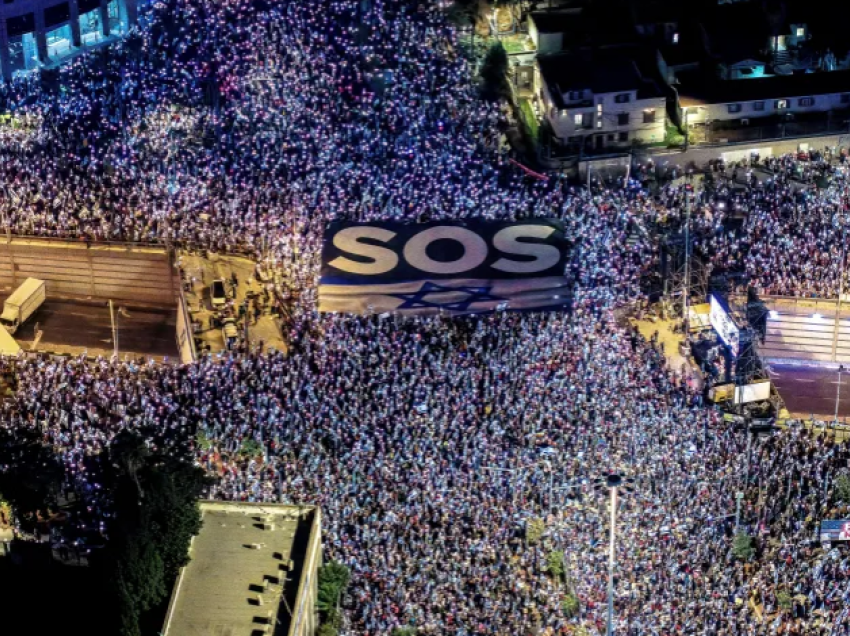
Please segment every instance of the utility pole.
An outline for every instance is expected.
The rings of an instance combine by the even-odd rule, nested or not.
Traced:
[[[738,491],[736,494],[736,511],[735,518],[736,516],[735,525],[735,534],[737,535],[739,531],[740,524],[740,520],[741,502],[744,497],[744,492]]]
[[[612,485],[610,489],[611,493],[610,508],[610,530],[608,579],[607,602],[607,636],[613,636],[613,607],[614,585],[615,553],[616,523],[617,489],[617,485]]]
[[[683,326],[684,336],[686,339],[689,332],[689,318],[688,314],[689,308],[690,276],[690,238],[689,234],[691,209],[690,208],[690,194],[686,188],[685,195],[685,228],[684,232],[685,246],[685,252],[684,275],[682,291],[682,306]]]
[[[113,356],[117,358],[118,356],[118,335],[116,325],[114,312],[113,303],[112,299],[109,300],[109,305],[111,324],[112,331],[113,349]]]

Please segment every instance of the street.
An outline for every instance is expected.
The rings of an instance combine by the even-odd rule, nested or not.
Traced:
[[[112,352],[113,343],[109,308],[106,302],[77,301],[48,299],[14,335],[23,347],[28,349],[35,337],[36,326],[44,333],[36,347],[37,350],[74,353],[87,349],[91,354]],[[161,357],[177,355],[176,336],[176,309],[136,308],[121,309],[115,304],[115,317],[118,334],[119,354],[128,353]]]
[[[770,364],[770,376],[790,413],[809,416],[813,413],[829,419],[834,418],[838,383],[838,370],[807,366]],[[847,417],[850,413],[850,373],[842,373],[839,407],[839,420]]]

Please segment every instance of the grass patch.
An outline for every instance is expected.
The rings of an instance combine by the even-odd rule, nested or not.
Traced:
[[[529,99],[522,99],[520,102],[520,117],[528,135],[532,142],[536,144],[539,142],[540,136],[540,126]]]

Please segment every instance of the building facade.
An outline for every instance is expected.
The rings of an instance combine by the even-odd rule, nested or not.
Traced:
[[[614,58],[605,61],[584,59],[568,55],[540,57],[536,61],[536,78],[537,98],[542,117],[547,120],[555,136],[563,146],[593,151],[624,149],[636,144],[651,144],[664,142],[666,126],[666,98],[655,82],[643,76],[634,60],[627,56],[620,58],[615,54]]]
[[[123,35],[136,23],[138,14],[137,0],[1,0],[0,5],[0,70],[4,79],[9,80],[17,73],[21,73],[57,64],[87,47],[92,47],[113,37]]]

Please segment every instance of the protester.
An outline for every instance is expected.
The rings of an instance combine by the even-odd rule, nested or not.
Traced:
[[[383,0],[352,1],[164,0],[143,11],[139,31],[101,51],[78,56],[54,77],[22,77],[0,88],[0,104],[11,116],[0,132],[0,222],[8,233],[98,241],[159,242],[189,250],[248,254],[293,300],[285,353],[246,346],[181,366],[113,360],[0,358],[0,376],[15,379],[0,420],[10,431],[38,430],[64,463],[66,494],[86,503],[67,523],[81,530],[104,530],[111,510],[110,494],[101,490],[104,450],[119,431],[133,429],[159,450],[189,454],[215,478],[209,497],[243,501],[309,503],[322,506],[324,554],[352,568],[342,633],[375,636],[413,625],[419,634],[492,635],[603,633],[606,609],[608,510],[593,480],[614,470],[636,478],[636,489],[619,502],[615,629],[622,634],[745,636],[781,634],[848,635],[846,550],[824,551],[812,543],[818,522],[837,504],[829,485],[850,456],[847,446],[801,431],[784,431],[752,445],[705,405],[685,371],[669,369],[660,346],[622,322],[620,309],[641,297],[644,280],[659,263],[655,232],[680,229],[686,217],[683,186],[663,186],[655,196],[635,183],[577,190],[557,176],[537,180],[512,165],[499,137],[507,124],[499,107],[480,102],[459,42],[436,4]],[[424,220],[561,218],[572,246],[573,308],[567,312],[424,318],[317,314],[315,305],[321,236],[328,220]],[[699,199],[692,220],[700,254],[720,269],[748,272],[765,290],[830,295],[837,278],[834,212],[840,209],[844,169],[818,159],[801,174],[804,181],[829,173],[835,184],[800,203],[789,182],[801,159],[786,157],[771,165],[774,181],[734,193],[726,175]],[[736,491],[745,493],[740,527],[755,537],[755,555],[743,562],[732,553]],[[566,582],[543,571],[552,550],[565,551]],[[531,518],[545,518],[544,537],[535,544],[525,538]],[[742,229],[726,231],[733,212],[720,199],[746,211]],[[575,615],[562,604],[568,591],[580,601]],[[785,592],[795,599],[790,610],[779,602]]]

